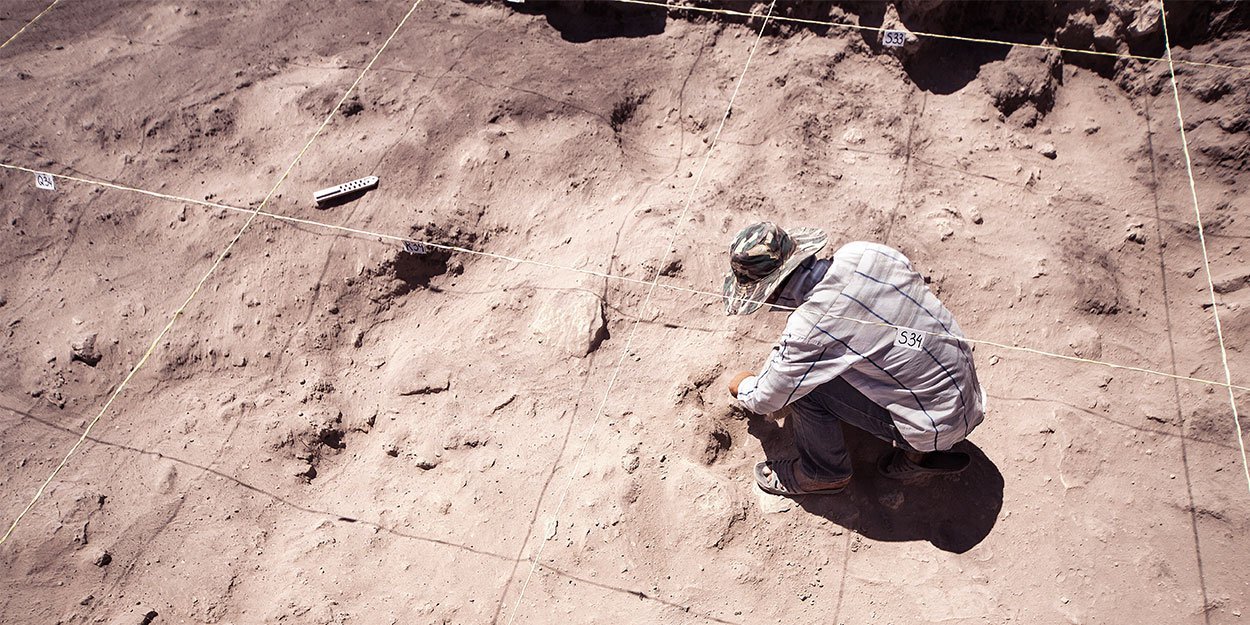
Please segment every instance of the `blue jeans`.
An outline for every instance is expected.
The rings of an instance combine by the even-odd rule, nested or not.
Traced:
[[[898,431],[889,412],[865,396],[842,378],[836,378],[817,388],[791,405],[792,413],[789,418],[803,473],[814,479],[822,481],[838,481],[852,476],[852,466],[842,429],[842,423],[847,423],[906,450],[912,450]]]

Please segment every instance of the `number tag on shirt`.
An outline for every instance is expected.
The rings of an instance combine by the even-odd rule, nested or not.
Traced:
[[[911,350],[922,351],[925,340],[925,333],[919,331],[906,328],[898,328],[895,343],[895,345]]]

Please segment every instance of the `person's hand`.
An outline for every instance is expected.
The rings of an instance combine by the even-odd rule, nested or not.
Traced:
[[[752,372],[744,371],[735,375],[731,380],[729,384],[728,389],[732,397],[737,398],[739,385],[747,378],[756,375]]]

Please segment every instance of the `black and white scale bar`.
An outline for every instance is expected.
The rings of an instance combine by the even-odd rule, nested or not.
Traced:
[[[378,186],[379,180],[378,176],[368,176],[332,187],[319,190],[314,193],[314,199],[318,204],[322,204],[354,194],[372,189]]]

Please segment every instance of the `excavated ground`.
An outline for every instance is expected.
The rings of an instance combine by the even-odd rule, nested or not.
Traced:
[[[992,408],[967,445],[975,465],[959,478],[901,485],[880,478],[873,465],[884,445],[852,434],[858,475],[846,495],[789,502],[760,495],[749,478],[756,460],[789,454],[789,428],[740,412],[723,391],[729,375],[761,363],[785,321],[779,313],[726,319],[718,299],[557,268],[563,267],[716,292],[733,232],[756,219],[827,228],[834,241],[880,240],[905,252],[973,338],[1216,381],[1225,379],[1167,65],[920,38],[891,52],[871,32],[781,24],[767,29],[709,161],[700,171],[755,39],[758,22],[641,7],[509,5],[425,0],[265,206],[274,213],[547,263],[543,266],[438,249],[415,254],[392,240],[258,217],[0,551],[0,623],[918,623],[1239,623],[1248,609],[1250,501],[1227,388],[979,344],[974,353]],[[258,206],[408,10],[406,2],[228,0],[207,6],[87,0],[61,3],[0,52],[0,161],[242,208]],[[0,512],[8,527],[246,220],[246,214],[60,179],[54,192],[35,188],[31,174],[0,171]],[[1249,195],[1250,71],[1180,64],[1176,72],[1232,381],[1245,386],[1250,336]],[[1135,54],[1164,52],[1147,5],[1043,2],[1011,13],[984,3],[781,4],[778,13]],[[1168,5],[1177,59],[1250,67],[1243,7]],[[318,210],[312,191],[372,173],[382,185],[350,203]],[[7,39],[46,5],[22,0],[0,7],[0,37]],[[696,3],[762,11],[760,3]]]

